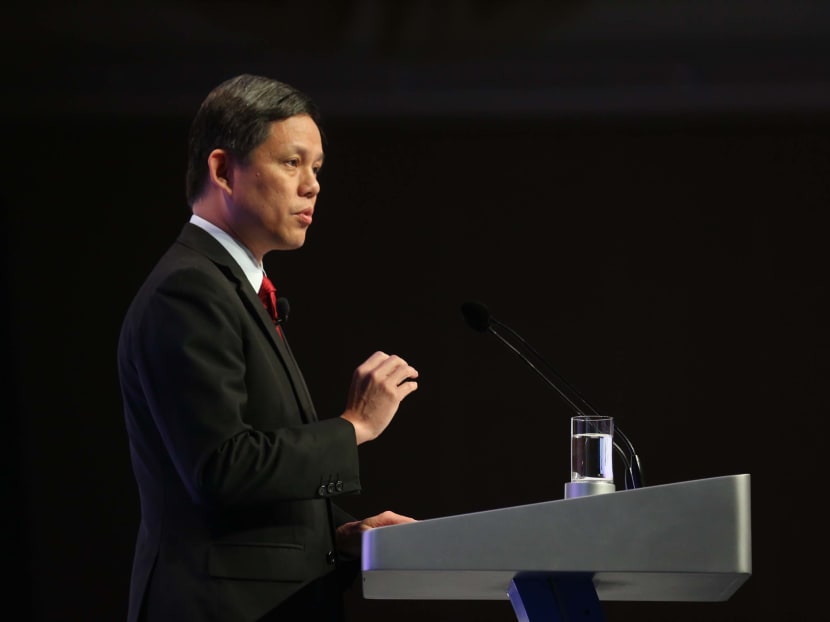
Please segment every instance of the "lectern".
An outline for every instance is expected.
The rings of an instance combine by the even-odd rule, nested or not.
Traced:
[[[424,520],[417,522],[377,528],[363,533],[362,585],[364,599],[509,600],[520,622],[603,620],[600,601],[726,601],[751,576],[751,519],[750,474],[742,474],[687,481]]]

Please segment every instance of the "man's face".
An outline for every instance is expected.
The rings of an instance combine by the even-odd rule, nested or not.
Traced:
[[[313,212],[320,186],[317,177],[324,158],[321,135],[316,123],[307,115],[298,115],[272,124],[268,138],[251,152],[248,163],[234,163],[231,176],[230,215],[233,229],[241,241],[256,255],[260,256],[272,250],[291,250],[301,247],[305,243],[306,232],[312,221]]]

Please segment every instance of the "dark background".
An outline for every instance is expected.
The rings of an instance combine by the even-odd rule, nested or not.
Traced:
[[[643,458],[648,485],[743,473],[752,475],[753,576],[725,603],[603,603],[608,621],[799,619],[821,605],[820,574],[811,570],[827,551],[815,491],[824,481],[828,301],[826,235],[830,154],[830,9],[821,2],[445,2],[316,2],[313,8],[287,2],[177,2],[119,6],[87,2],[14,7],[2,22],[2,229],[4,236],[4,459],[7,598],[21,609],[15,620],[123,620],[138,512],[116,378],[115,349],[121,317],[144,276],[189,216],[184,199],[185,142],[189,120],[209,88],[239,72],[263,73],[302,87],[322,105],[329,144],[316,219],[303,250],[267,257],[268,270],[292,305],[287,331],[322,416],[339,415],[353,368],[377,348],[403,355],[419,369],[422,382],[381,438],[360,448],[364,494],[341,500],[357,516],[390,509],[424,519],[562,498],[568,470],[569,410],[552,390],[491,336],[469,330],[458,307],[475,298],[522,335],[601,411],[615,416]],[[362,600],[358,582],[347,600],[354,620],[515,620],[509,602]]]

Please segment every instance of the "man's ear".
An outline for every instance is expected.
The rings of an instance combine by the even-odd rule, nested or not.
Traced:
[[[215,186],[229,193],[232,192],[232,166],[231,157],[224,149],[214,149],[209,155],[207,160],[209,172],[210,183]]]

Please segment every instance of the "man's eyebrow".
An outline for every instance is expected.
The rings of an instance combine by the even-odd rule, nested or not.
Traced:
[[[287,145],[288,150],[295,151],[306,157],[311,157],[309,154],[311,153],[309,149],[300,145],[296,144]],[[313,160],[322,162],[325,158],[325,153],[321,151],[316,157],[312,158]]]
[[[309,149],[297,144],[285,144],[281,147],[272,148],[269,152],[274,157],[284,157],[286,152],[298,154],[313,161],[318,161],[322,164],[325,159],[325,153],[320,151],[318,156],[312,158],[309,154],[311,153]]]

